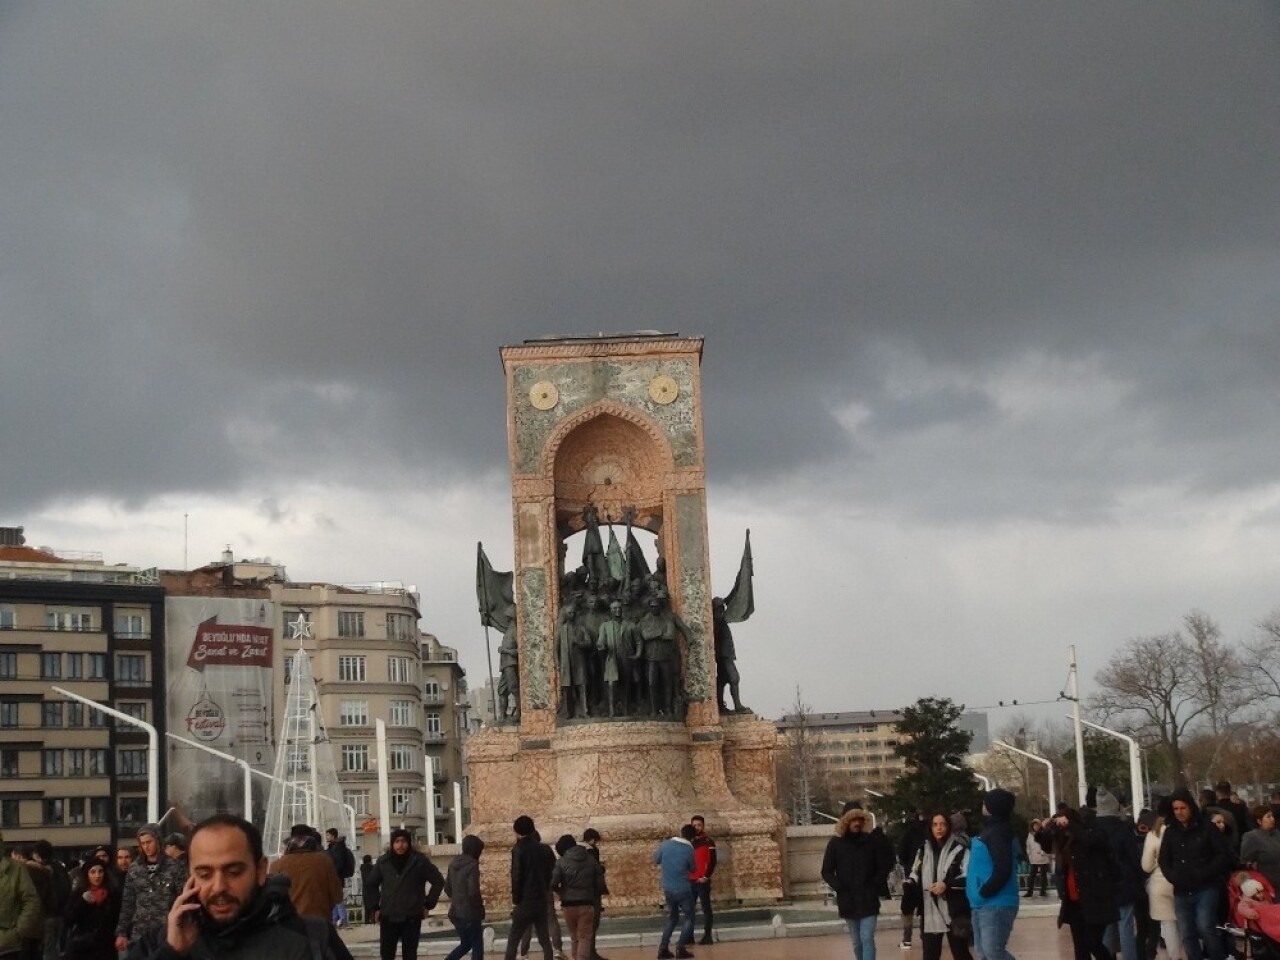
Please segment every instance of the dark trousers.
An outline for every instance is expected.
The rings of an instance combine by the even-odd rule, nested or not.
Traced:
[[[953,960],[973,960],[966,936],[957,936],[949,931],[945,934],[941,933],[922,933],[923,960],[941,960],[943,938],[947,940]]]
[[[1114,960],[1113,955],[1104,944],[1104,936],[1107,924],[1087,923],[1081,918],[1070,919],[1069,926],[1072,939],[1075,960]]]
[[[404,921],[393,921],[385,919],[380,920],[380,934],[379,947],[381,960],[394,960],[398,944],[402,949],[403,960],[417,960],[417,952],[421,933],[422,919],[418,918]]]
[[[1025,896],[1029,897],[1033,895],[1037,877],[1039,877],[1041,897],[1047,896],[1047,887],[1050,868],[1051,864],[1039,864],[1031,863],[1029,867],[1029,871],[1027,876]]]
[[[523,903],[515,907],[512,914],[512,924],[508,936],[504,960],[515,960],[521,939],[527,930],[532,929],[543,952],[543,960],[551,960],[552,955],[547,922],[548,903],[543,901],[532,903]]]
[[[446,960],[461,960],[470,951],[473,960],[482,960],[484,944],[483,929],[483,920],[461,921],[450,918],[460,936],[460,943],[447,955]]]
[[[711,901],[711,883],[709,879],[704,882],[694,884],[694,890],[697,903],[703,913],[703,923],[704,935],[709,937],[713,927],[713,913]]]

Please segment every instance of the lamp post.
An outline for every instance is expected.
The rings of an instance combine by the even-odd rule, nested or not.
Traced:
[[[1056,794],[1054,778],[1054,769],[1050,761],[1045,758],[1013,746],[1001,741],[993,741],[992,745],[1044,764],[1048,770],[1048,792],[1049,814],[1052,815],[1056,809]]]
[[[1075,646],[1071,645],[1069,649],[1069,680],[1070,698],[1073,708],[1071,716],[1073,721],[1077,760],[1079,807],[1085,806],[1087,786],[1085,763],[1079,688],[1078,671]]]
[[[159,802],[159,749],[158,732],[154,726],[120,711],[57,686],[50,688],[60,694],[106,714],[118,720],[144,729],[148,736],[148,823],[158,823],[160,819]]]
[[[962,772],[967,772],[980,782],[984,791],[991,791],[993,783],[992,779],[974,770],[961,767],[954,764],[945,764],[950,769]]]
[[[1131,785],[1131,802],[1134,813],[1146,807],[1142,767],[1141,750],[1134,738],[1091,721],[1081,719],[1080,723],[1090,728],[1126,742],[1128,746],[1129,760],[1129,769]]]

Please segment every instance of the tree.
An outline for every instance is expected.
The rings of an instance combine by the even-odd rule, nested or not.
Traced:
[[[1214,735],[1224,738],[1230,734],[1234,717],[1249,700],[1243,678],[1243,669],[1235,652],[1221,643],[1219,629],[1205,614],[1194,610],[1184,618],[1189,637],[1178,632],[1135,638],[1125,643],[1094,678],[1101,691],[1092,699],[1092,706],[1107,718],[1122,717],[1134,722],[1138,737],[1165,750],[1179,786],[1188,786],[1183,742],[1197,727],[1207,724]]]
[[[1256,701],[1269,703],[1275,707],[1280,708],[1280,608],[1257,624],[1259,632],[1256,637],[1242,644],[1242,667]]]
[[[1107,787],[1113,795],[1128,794],[1130,790],[1130,777],[1128,749],[1120,740],[1086,728],[1083,733],[1086,775],[1090,784]],[[1073,767],[1077,758],[1074,743],[1064,751],[1063,759]]]
[[[917,810],[946,809],[951,811],[975,808],[978,798],[977,782],[970,771],[962,768],[973,734],[959,729],[956,725],[965,708],[945,698],[923,698],[904,708],[895,729],[900,738],[894,749],[896,755],[904,760],[907,771],[894,781],[891,797],[885,798],[885,806],[896,816],[906,816]]]
[[[784,809],[794,825],[812,825],[812,812],[816,795],[825,792],[819,771],[812,728],[812,707],[803,700],[801,689],[797,686],[790,714],[782,719],[786,728],[786,747],[779,762],[779,800],[786,804]]]

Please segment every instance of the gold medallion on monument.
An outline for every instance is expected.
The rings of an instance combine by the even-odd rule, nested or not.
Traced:
[[[533,408],[540,410],[550,410],[557,404],[559,397],[558,390],[554,384],[549,381],[539,381],[530,389],[529,398]]]
[[[679,389],[677,382],[671,377],[667,375],[658,375],[651,380],[649,386],[649,394],[653,401],[659,404],[664,405],[671,403],[678,397]]]

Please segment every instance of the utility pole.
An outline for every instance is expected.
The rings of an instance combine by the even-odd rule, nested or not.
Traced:
[[[1085,764],[1083,732],[1080,711],[1080,699],[1076,647],[1072,644],[1069,648],[1069,685],[1070,697],[1073,707],[1072,714],[1073,718],[1078,780],[1078,801],[1081,808],[1085,805],[1087,793],[1087,782]]]

